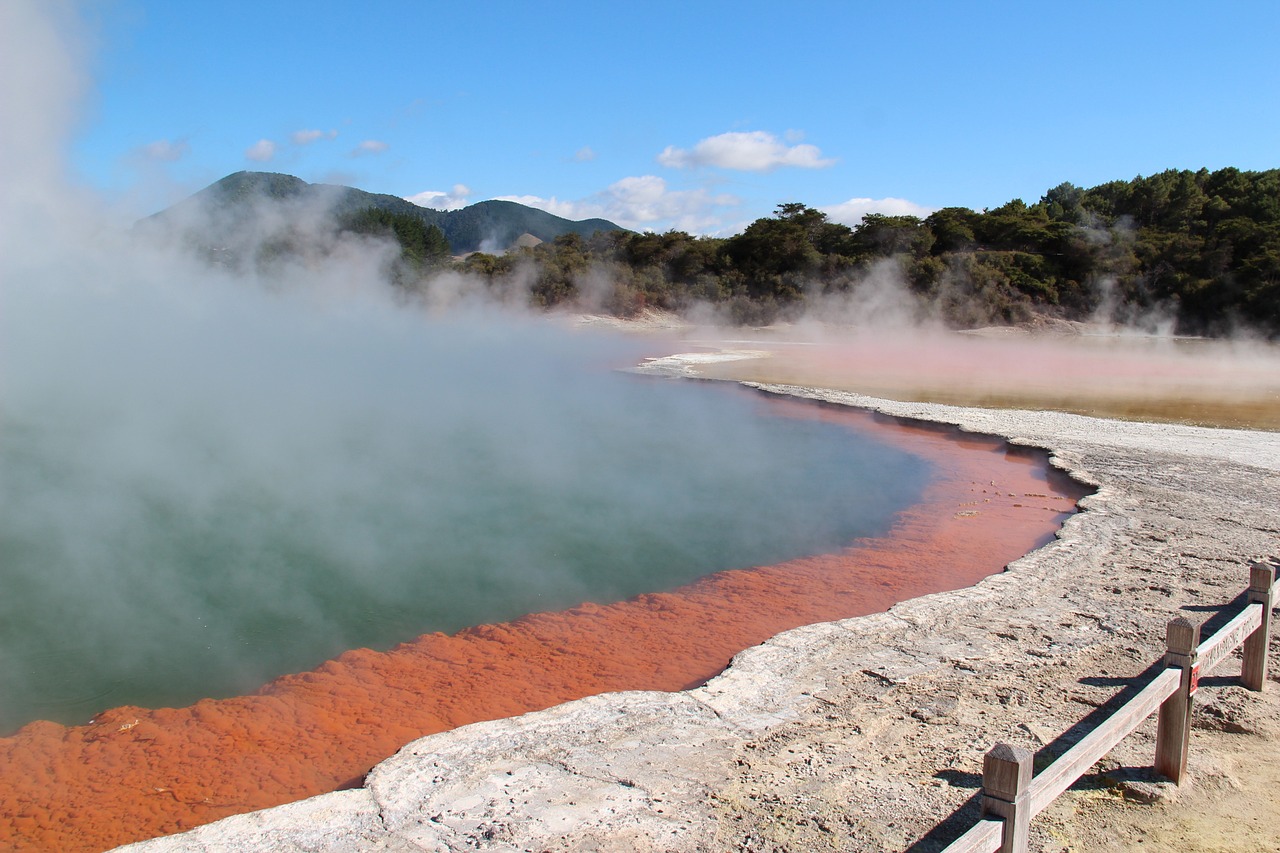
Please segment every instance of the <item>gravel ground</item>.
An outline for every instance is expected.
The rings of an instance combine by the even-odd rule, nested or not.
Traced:
[[[364,787],[211,824],[186,834],[130,846],[132,851],[186,850],[821,851],[939,850],[972,824],[983,753],[1000,740],[1038,750],[1040,763],[1057,754],[1163,653],[1164,625],[1177,614],[1208,621],[1243,592],[1251,560],[1280,552],[1275,496],[1280,482],[1280,434],[1119,422],[1060,413],[986,410],[887,401],[840,392],[771,385],[763,390],[947,423],[1051,450],[1055,464],[1098,488],[1052,542],[971,588],[907,601],[882,614],[796,629],[740,654],[727,671],[703,687],[682,693],[624,693],[594,697],[522,717],[474,725],[416,741],[376,768]],[[1199,692],[1189,783],[1176,790],[1151,772],[1155,723],[1151,719],[1032,824],[1034,851],[1280,849],[1274,823],[1280,707],[1274,682],[1260,695],[1234,685],[1229,660]],[[1280,653],[1272,652],[1272,680],[1280,674]]]

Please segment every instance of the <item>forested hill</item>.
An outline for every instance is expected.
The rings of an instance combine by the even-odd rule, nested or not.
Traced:
[[[926,217],[869,215],[853,228],[829,221],[820,210],[789,202],[730,238],[699,237],[682,232],[634,233],[602,220],[570,221],[509,202],[483,202],[458,211],[430,211],[395,197],[302,182],[289,176],[239,172],[152,219],[186,228],[198,245],[226,264],[236,234],[261,233],[264,206],[291,220],[255,244],[249,260],[260,263],[314,249],[304,220],[316,210],[328,210],[330,228],[395,238],[403,251],[392,275],[397,287],[421,290],[434,272],[451,265],[507,298],[526,298],[536,307],[566,306],[629,316],[650,307],[681,312],[708,305],[730,322],[758,324],[814,313],[857,323],[883,297],[887,282],[900,309],[960,327],[1016,323],[1047,318],[1111,322],[1185,334],[1225,334],[1245,329],[1280,338],[1280,170],[1249,172],[1228,168],[1211,172],[1176,170],[1087,188],[1061,183],[1030,205],[1018,198],[994,209],[943,208]],[[526,232],[547,242],[516,248],[515,239]],[[479,249],[460,261],[449,257]]]
[[[316,216],[329,216],[340,225],[365,216],[367,211],[378,211],[384,221],[414,220],[439,229],[452,254],[462,254],[478,250],[505,251],[522,235],[527,233],[546,241],[565,234],[590,235],[601,230],[617,230],[620,226],[602,219],[571,221],[534,208],[507,201],[483,201],[458,210],[444,211],[421,207],[397,196],[370,193],[352,187],[308,183],[292,175],[242,171],[225,177],[178,204],[144,221],[150,224],[186,226],[190,222],[207,231],[202,240],[211,243],[237,243],[251,227],[255,233],[278,224],[278,218],[304,219]]]
[[[544,305],[576,299],[584,269],[603,271],[612,285],[605,307],[623,315],[650,306],[680,311],[696,301],[716,303],[737,322],[760,323],[839,305],[846,319],[858,320],[859,294],[871,283],[895,278],[915,311],[960,327],[1016,323],[1044,317],[1112,322],[1187,334],[1225,334],[1245,328],[1280,337],[1280,170],[1247,172],[1232,169],[1168,172],[1084,189],[1064,182],[1030,205],[1019,199],[988,211],[948,207],[925,217],[870,215],[854,228],[830,222],[822,212],[798,203],[781,204],[773,217],[759,219],[739,234],[722,240],[683,234],[598,233],[587,240],[573,235],[524,252],[541,261],[533,298]],[[468,266],[493,276],[513,261],[472,256]]]

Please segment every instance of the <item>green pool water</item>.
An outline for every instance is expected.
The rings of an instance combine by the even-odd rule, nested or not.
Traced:
[[[280,674],[308,669],[350,647],[386,648],[414,636],[675,587],[717,570],[753,566],[826,550],[884,531],[896,512],[917,499],[930,474],[925,462],[830,424],[770,414],[765,399],[734,386],[643,377],[618,371],[653,344],[491,315],[438,318],[378,312],[279,321],[233,310],[138,334],[133,318],[111,317],[60,347],[34,333],[10,337],[10,351],[41,362],[25,368],[9,357],[0,425],[0,733],[37,718],[79,723],[115,704],[166,706],[249,691]]]

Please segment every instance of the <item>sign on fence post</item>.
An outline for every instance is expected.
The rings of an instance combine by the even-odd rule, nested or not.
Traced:
[[[1166,666],[1181,667],[1182,675],[1178,690],[1162,703],[1159,709],[1155,765],[1156,771],[1167,777],[1176,784],[1180,784],[1186,771],[1189,746],[1192,698],[1197,686],[1198,672],[1196,647],[1199,643],[1200,626],[1182,616],[1168,622],[1166,630],[1167,650],[1164,660]]]
[[[1028,849],[1031,802],[1027,793],[1032,779],[1034,754],[1029,750],[1001,743],[993,747],[984,758],[982,807],[984,814],[992,814],[1004,818],[1000,853],[1025,853]]]
[[[1259,562],[1251,566],[1248,602],[1262,604],[1261,623],[1243,642],[1242,683],[1246,688],[1257,691],[1264,689],[1268,666],[1268,648],[1276,568],[1271,562]]]

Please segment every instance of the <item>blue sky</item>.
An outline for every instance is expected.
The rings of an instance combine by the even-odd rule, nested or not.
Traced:
[[[925,213],[942,206],[995,207],[1017,196],[1031,202],[1062,180],[1084,186],[1176,168],[1280,167],[1280,4],[1272,2],[796,2],[647,2],[621,5],[597,2],[239,2],[235,0],[96,0],[71,7],[82,23],[84,87],[68,149],[72,173],[134,213],[147,214],[241,168],[292,173],[308,181],[341,183],[443,206],[507,197],[573,218],[602,215],[630,228],[731,234],[785,201],[801,201],[852,223],[866,210]]]

